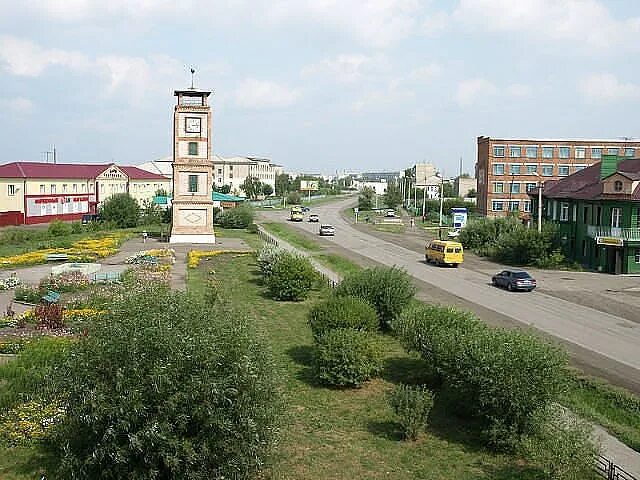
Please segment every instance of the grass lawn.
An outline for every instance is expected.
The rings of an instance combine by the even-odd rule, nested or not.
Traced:
[[[0,446],[0,479],[5,480],[34,480],[40,478],[41,473],[46,473],[51,479],[57,464],[53,455],[44,448],[37,446],[8,448]]]
[[[262,241],[258,235],[254,233],[250,233],[243,229],[231,229],[223,228],[219,226],[215,226],[214,230],[216,237],[219,237],[223,239],[226,237],[233,238],[238,238],[246,242],[251,248],[258,249],[262,245]]]
[[[299,233],[294,229],[284,224],[273,222],[270,222],[261,224],[265,229],[292,245],[299,248],[313,252],[321,251],[322,247],[316,242]]]
[[[415,443],[401,441],[399,430],[386,403],[385,393],[398,381],[415,382],[423,372],[421,361],[407,355],[393,338],[385,336],[386,366],[382,377],[357,390],[340,390],[321,387],[315,383],[311,365],[312,355],[311,333],[306,323],[306,315],[312,303],[330,294],[324,289],[315,291],[309,300],[297,303],[273,301],[265,295],[265,289],[260,283],[253,257],[235,257],[222,255],[203,262],[199,268],[189,271],[188,287],[202,292],[209,271],[215,270],[223,297],[252,317],[270,345],[280,369],[288,406],[286,419],[277,453],[265,477],[271,479],[417,479],[534,479],[537,474],[522,467],[515,458],[505,455],[497,455],[479,446],[475,433],[437,402],[428,434]]]
[[[350,274],[360,271],[362,267],[342,256],[334,254],[318,254],[313,256],[318,262],[344,277]]]
[[[393,233],[400,234],[405,232],[407,228],[403,225],[399,224],[376,224],[372,227],[376,230],[389,233]]]

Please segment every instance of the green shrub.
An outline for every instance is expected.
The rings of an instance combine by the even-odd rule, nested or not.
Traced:
[[[39,303],[43,295],[41,291],[38,288],[24,285],[24,286],[17,287],[14,293],[14,299],[18,301],[35,304]]]
[[[391,392],[389,399],[389,403],[398,419],[406,439],[416,440],[421,432],[425,432],[428,422],[428,418],[434,403],[434,394],[424,386],[415,386],[400,384]]]
[[[301,197],[299,193],[300,192],[293,191],[295,192],[290,192],[287,194],[286,201],[288,205],[296,205],[301,203]]]
[[[273,361],[267,350],[245,318],[216,305],[203,303],[196,298],[164,288],[140,286],[137,291],[127,292],[120,298],[113,298],[109,311],[95,319],[56,374],[56,386],[64,395],[67,414],[50,440],[61,458],[60,478],[155,479],[255,478],[273,446],[282,404]]]
[[[257,234],[259,231],[258,225],[254,223],[250,223],[247,227],[246,229],[248,233]]]
[[[545,342],[531,334],[488,327],[471,314],[450,308],[431,306],[421,306],[410,309],[403,313],[392,326],[407,349],[417,351],[436,372],[460,410],[465,411],[481,419],[491,442],[497,446],[512,444],[512,440],[527,432],[533,415],[558,399],[566,385],[566,354],[557,347]]]
[[[271,295],[278,300],[283,300],[300,301],[305,299],[310,291],[317,276],[308,258],[287,252],[283,252],[278,257],[271,269],[271,274],[265,278],[267,286]]]
[[[541,471],[544,479],[553,480],[583,480],[592,476],[595,456],[600,453],[600,446],[593,443],[591,434],[592,427],[569,412],[557,407],[551,407],[536,416],[531,433],[522,438],[519,445],[520,454]]]
[[[21,340],[2,340],[0,343],[0,354],[17,354],[25,348],[25,342]]]
[[[71,225],[71,233],[75,234],[79,234],[83,232],[83,226],[81,222],[72,222]]]
[[[276,246],[272,244],[265,244],[257,254],[257,263],[260,270],[262,274],[265,278],[270,276],[273,270],[273,267],[278,259],[284,252],[283,250]]]
[[[412,282],[410,277],[404,270],[394,267],[377,267],[366,269],[349,275],[336,287],[335,292],[337,296],[348,296],[359,297],[373,306],[376,310],[380,324],[383,329],[388,327],[393,320],[397,317],[414,296],[416,289]]]
[[[224,228],[237,229],[244,229],[254,222],[254,211],[249,205],[242,205],[235,208],[227,209],[218,217],[220,223]]]
[[[363,300],[355,297],[332,297],[316,305],[309,311],[308,320],[315,340],[317,340],[328,331],[337,328],[346,328],[355,330],[375,332],[380,328],[375,309]]]
[[[322,383],[333,386],[356,387],[361,385],[368,380],[374,377],[381,371],[383,358],[381,348],[376,335],[366,332],[349,329],[333,329],[322,336],[316,344],[315,361],[317,379]]]
[[[59,220],[53,220],[49,225],[47,230],[49,235],[52,237],[66,236],[72,233],[72,224],[65,223]]]
[[[127,193],[118,193],[106,199],[102,204],[100,208],[100,214],[101,218],[104,222],[113,223],[119,228],[128,228],[137,226],[140,216],[140,206],[137,200]],[[106,228],[104,225],[95,228]],[[92,222],[92,224],[98,222]]]

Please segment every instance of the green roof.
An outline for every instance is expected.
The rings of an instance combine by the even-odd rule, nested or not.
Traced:
[[[212,197],[213,201],[235,202],[243,202],[247,199],[244,198],[231,195],[218,192],[214,191],[213,193],[212,191]]]

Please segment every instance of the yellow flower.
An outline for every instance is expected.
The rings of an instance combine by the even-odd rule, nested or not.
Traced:
[[[222,254],[234,254],[243,255],[252,254],[252,251],[226,250],[203,251],[199,250],[193,250],[188,253],[188,260],[187,264],[189,268],[195,268],[199,265],[201,258],[206,257],[211,257],[216,256]]]

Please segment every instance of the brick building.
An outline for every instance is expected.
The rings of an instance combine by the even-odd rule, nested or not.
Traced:
[[[564,178],[587,167],[594,163],[599,162],[603,155],[619,155],[626,158],[633,158],[640,149],[640,141],[584,139],[530,139],[496,138],[481,136],[477,138],[477,160],[476,167],[478,212],[487,216],[505,216],[509,212],[517,212],[524,218],[528,218],[531,211],[531,202],[527,192],[534,190],[539,182]]]

